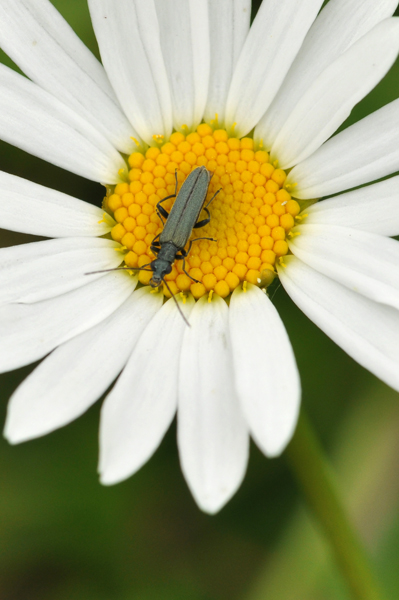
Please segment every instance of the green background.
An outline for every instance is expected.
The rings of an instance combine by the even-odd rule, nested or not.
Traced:
[[[236,600],[346,600],[349,596],[321,532],[304,505],[284,457],[268,461],[252,444],[248,473],[238,493],[216,517],[203,514],[194,503],[181,474],[176,446],[176,429],[174,423],[156,454],[134,477],[114,487],[102,487],[97,479],[98,426],[100,401],[79,420],[45,437],[13,447],[1,439],[0,485],[0,600]],[[399,449],[399,396],[358,365],[323,334],[292,303],[281,287],[276,286],[273,300],[286,324],[301,372],[304,405],[336,469],[344,501],[376,565],[390,598],[399,598],[399,485],[397,468]],[[0,169],[98,204],[103,197],[103,188],[0,142]],[[399,65],[398,61],[383,81],[354,110],[346,126],[399,96]],[[99,56],[85,0],[52,0],[89,48]],[[35,365],[0,376],[1,411],[5,414],[8,397]],[[31,241],[38,238],[1,231],[1,246]],[[1,61],[16,68],[3,53]]]

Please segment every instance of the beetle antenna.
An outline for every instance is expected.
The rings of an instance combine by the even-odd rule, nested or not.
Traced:
[[[162,279],[163,282],[167,288],[177,307],[177,308],[186,324],[189,327],[191,327],[190,323],[188,321],[184,315],[176,299],[174,294],[172,292],[165,279]]]
[[[90,272],[85,273],[85,275],[89,275],[94,274],[110,272],[118,270],[130,271],[128,270],[135,271],[141,270],[143,271],[152,272],[152,269],[146,269],[145,267],[149,265],[145,265],[140,268],[138,267],[134,268],[124,267],[118,267],[110,269],[96,271]],[[181,315],[187,326],[191,327],[190,323],[189,323],[181,309],[175,297],[165,279],[162,280],[172,297],[176,305],[178,310]]]
[[[122,267],[118,267],[104,270],[101,270],[90,272],[85,273],[85,275],[88,275],[102,273],[110,272],[118,270],[131,271],[136,271],[141,270],[149,272],[152,272],[152,269],[146,269],[145,267],[149,265],[145,265],[142,267],[137,267],[131,268],[126,266]]]

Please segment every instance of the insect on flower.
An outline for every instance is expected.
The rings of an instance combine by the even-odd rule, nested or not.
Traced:
[[[0,137],[10,144],[82,177],[107,186],[108,192],[103,208],[0,171],[0,228],[51,239],[0,249],[0,373],[42,361],[11,396],[4,435],[13,445],[44,435],[73,421],[107,392],[101,415],[99,470],[102,484],[112,485],[136,473],[157,449],[176,412],[178,416],[178,445],[183,474],[199,507],[210,514],[219,511],[239,488],[247,469],[249,435],[268,458],[280,455],[293,435],[299,412],[301,385],[293,349],[277,309],[262,289],[276,275],[292,301],[346,353],[393,388],[399,391],[399,247],[393,237],[399,234],[398,176],[384,179],[399,170],[399,98],[333,136],[355,105],[390,71],[399,52],[399,18],[393,16],[398,0],[305,0],[263,0],[251,27],[251,0],[183,2],[176,27],[176,2],[87,0],[103,64],[97,61],[48,1],[0,0],[0,45],[26,77],[0,64]],[[220,186],[208,225],[198,229],[209,214],[203,209]],[[122,266],[135,277],[119,272],[103,273]],[[192,327],[176,313],[176,301]],[[208,239],[188,245],[197,235]],[[174,200],[159,201],[179,190]],[[102,269],[102,276],[82,276]]]
[[[165,276],[171,273],[174,260],[183,260],[183,270],[186,275],[195,282],[200,283],[186,271],[185,260],[189,253],[193,243],[198,240],[214,240],[209,237],[200,237],[190,241],[189,248],[185,250],[186,245],[194,229],[201,228],[207,225],[210,221],[209,205],[219,192],[218,189],[204,208],[204,204],[212,175],[210,171],[203,166],[193,170],[184,181],[179,193],[177,193],[178,181],[176,172],[176,184],[175,193],[160,200],[157,204],[157,213],[164,226],[162,232],[155,237],[150,247],[156,258],[151,262],[134,270],[153,271],[153,275],[149,283],[154,289],[164,283],[174,299],[178,309],[186,323],[189,325],[166,281]],[[169,214],[160,204],[173,197],[177,197]],[[198,221],[202,208],[207,214],[207,218]],[[126,267],[111,270],[126,269]],[[97,272],[87,273],[92,274]]]

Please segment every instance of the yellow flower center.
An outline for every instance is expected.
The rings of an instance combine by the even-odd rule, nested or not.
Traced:
[[[224,129],[213,130],[208,124],[200,124],[196,131],[185,136],[177,132],[172,134],[169,141],[157,148],[149,148],[144,154],[137,152],[129,156],[129,182],[116,185],[112,193],[105,198],[104,208],[112,214],[117,224],[112,228],[111,237],[126,249],[124,260],[126,266],[133,269],[147,265],[156,258],[149,248],[153,240],[162,230],[163,226],[156,212],[156,204],[165,197],[175,193],[175,172],[180,186],[190,172],[198,166],[205,166],[212,174],[206,204],[219,189],[218,194],[209,206],[211,220],[205,227],[193,230],[190,240],[200,237],[211,237],[216,241],[202,240],[193,243],[186,259],[186,270],[189,276],[183,272],[183,260],[176,260],[170,273],[165,278],[173,294],[190,290],[194,297],[198,298],[212,291],[225,299],[243,280],[262,286],[268,285],[274,277],[276,260],[288,253],[287,235],[295,224],[294,220],[301,208],[284,186],[286,172],[270,164],[268,152],[255,150],[252,138],[230,138]],[[139,271],[139,280],[146,285],[151,278],[152,272]],[[174,202],[173,197],[161,205],[169,212]],[[164,295],[171,295],[164,285]],[[203,211],[199,219],[207,218]]]

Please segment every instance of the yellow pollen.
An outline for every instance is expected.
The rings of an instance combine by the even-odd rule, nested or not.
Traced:
[[[296,181],[295,183],[289,184],[286,185],[285,188],[287,191],[287,192],[291,192],[292,189],[298,185]]]
[[[104,212],[100,221],[98,221],[98,224],[104,223],[110,226],[116,225],[114,220],[108,213]]]
[[[156,144],[160,146],[161,145],[163,144],[164,140],[164,135],[162,134],[154,134],[152,137]]]
[[[279,260],[279,264],[284,268],[286,268],[286,264],[284,262],[282,257],[280,257]]]
[[[300,221],[306,218],[307,216],[308,218],[308,214],[306,213],[304,214],[295,216],[295,219]]]
[[[190,240],[206,237],[214,240],[195,240],[185,261],[185,272],[182,260],[176,260],[165,280],[169,287],[161,286],[165,296],[190,292],[197,299],[207,294],[210,302],[214,293],[225,299],[241,283],[245,289],[246,281],[264,288],[271,283],[276,275],[276,261],[284,266],[283,258],[289,251],[287,240],[301,210],[298,202],[293,200],[285,183],[287,175],[284,170],[277,168],[277,162],[271,165],[269,154],[262,149],[256,149],[252,138],[236,138],[229,135],[226,130],[213,128],[202,122],[195,131],[185,135],[177,130],[165,141],[162,136],[154,135],[157,146],[148,148],[145,153],[137,151],[128,157],[129,170],[126,182],[117,184],[104,200],[104,208],[115,221],[110,236],[123,246],[119,250],[125,252],[124,261],[127,268],[133,270],[147,266],[156,258],[151,250],[151,245],[155,237],[161,233],[163,225],[156,212],[157,202],[175,193],[175,172],[178,180],[178,190],[190,172],[199,166],[205,166],[212,174],[206,203],[219,190],[218,194],[209,206],[211,217],[206,227],[194,229]],[[141,284],[148,284],[152,276],[152,271],[141,270],[137,272]],[[161,205],[169,212],[173,206],[174,198],[170,198]],[[205,219],[207,215],[203,211],[198,220]]]

